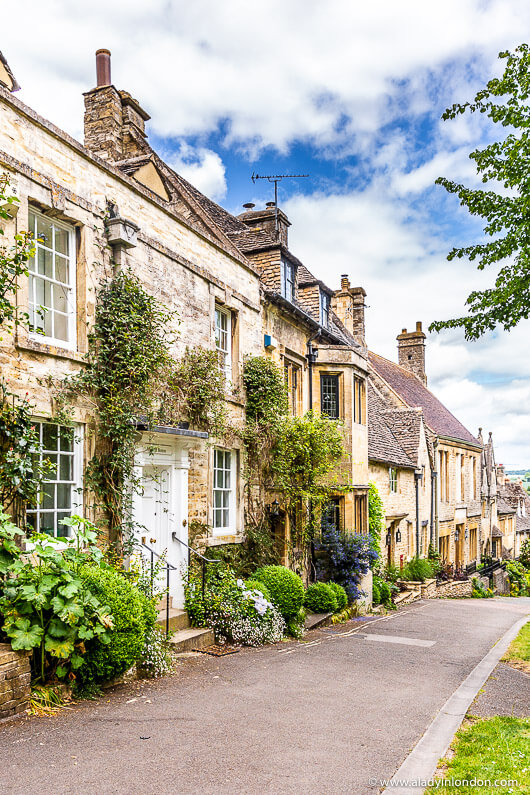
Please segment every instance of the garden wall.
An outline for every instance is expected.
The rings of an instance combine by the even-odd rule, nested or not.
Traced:
[[[0,720],[6,719],[23,712],[27,709],[31,690],[30,652],[14,652],[9,644],[0,644]]]
[[[437,585],[435,595],[425,598],[453,598],[470,597],[472,592],[472,580],[467,580],[465,581],[451,581],[442,583]]]

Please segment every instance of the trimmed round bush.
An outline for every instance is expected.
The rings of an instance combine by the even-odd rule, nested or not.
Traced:
[[[256,590],[261,592],[263,596],[267,601],[272,602],[272,599],[269,591],[266,585],[258,580],[253,579],[249,579],[245,581],[245,590],[255,591]]]
[[[108,681],[123,673],[134,664],[142,654],[146,632],[155,625],[157,614],[152,601],[127,579],[111,568],[102,568],[94,566],[83,566],[80,573],[83,579],[97,598],[109,609],[113,622],[110,641],[105,644],[96,639],[87,641],[83,664],[78,671],[78,680],[83,683]]]
[[[392,592],[388,583],[382,580],[379,585],[380,597],[380,602],[385,605],[388,605],[391,601]]]
[[[297,615],[304,602],[304,588],[301,578],[289,569],[280,565],[270,565],[258,569],[252,577],[253,581],[257,580],[264,583],[269,592],[272,603],[276,606],[287,623]]]
[[[333,588],[328,583],[318,582],[310,585],[307,589],[305,594],[304,603],[305,607],[315,613],[323,613],[336,612],[338,609],[338,602]]]
[[[328,585],[334,591],[337,601],[339,611],[346,608],[348,604],[348,598],[347,594],[345,590],[342,586],[337,583],[329,582]]]

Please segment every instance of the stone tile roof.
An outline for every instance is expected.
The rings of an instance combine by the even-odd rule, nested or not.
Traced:
[[[480,443],[428,389],[412,374],[402,367],[372,352],[368,352],[369,360],[375,371],[399,396],[411,408],[419,407],[423,409],[423,413],[426,424],[439,436],[453,438],[480,447]]]
[[[516,514],[516,509],[512,507],[509,503],[502,498],[497,498],[497,512],[502,515],[509,514]]]
[[[395,437],[397,438],[410,459],[414,462],[418,462],[418,454],[420,443],[421,428],[422,424],[421,411],[417,409],[396,409],[387,407],[384,412],[385,420],[390,427]]]
[[[530,531],[530,517],[526,516],[527,517],[516,517],[516,531],[521,533]]]
[[[373,385],[368,381],[367,397],[368,407],[368,451],[369,459],[402,468],[415,469],[415,465],[403,448],[387,423],[384,403],[377,393]]]

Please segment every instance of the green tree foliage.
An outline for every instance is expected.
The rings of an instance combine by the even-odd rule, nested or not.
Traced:
[[[504,263],[500,269],[493,287],[482,291],[473,291],[466,300],[469,311],[467,316],[433,323],[429,329],[438,331],[445,328],[462,328],[467,339],[474,340],[499,324],[506,330],[513,328],[519,321],[529,317],[530,308],[530,51],[527,44],[521,44],[512,52],[501,52],[498,57],[506,61],[503,76],[491,80],[476,95],[474,101],[454,105],[446,110],[441,118],[448,120],[469,113],[484,113],[492,122],[506,128],[506,137],[470,154],[483,183],[490,185],[489,189],[472,189],[443,177],[435,180],[451,194],[458,196],[461,205],[473,215],[484,219],[486,242],[453,248],[447,259],[464,258],[478,262],[478,269],[482,270],[488,265]]]
[[[378,555],[381,556],[381,534],[385,526],[384,506],[376,485],[374,482],[370,482],[369,487],[368,499],[369,515],[369,533],[373,541],[373,546]]]

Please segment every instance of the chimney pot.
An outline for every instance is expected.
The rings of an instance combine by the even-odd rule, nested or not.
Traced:
[[[268,201],[270,202],[266,202],[266,207],[274,207],[276,206],[274,201]]]
[[[347,291],[350,287],[350,281],[348,275],[349,274],[344,274],[342,275],[341,276],[341,288],[343,291]]]
[[[416,332],[421,332],[422,330],[422,323],[423,322],[419,321],[417,322],[416,323]]]
[[[111,54],[109,49],[98,49],[96,52],[96,64],[97,86],[98,87],[111,85]]]
[[[254,208],[255,206],[255,204],[251,202],[247,202],[242,205],[244,209],[250,210]]]
[[[407,333],[407,329],[405,328],[402,329],[402,334],[406,334]]]

